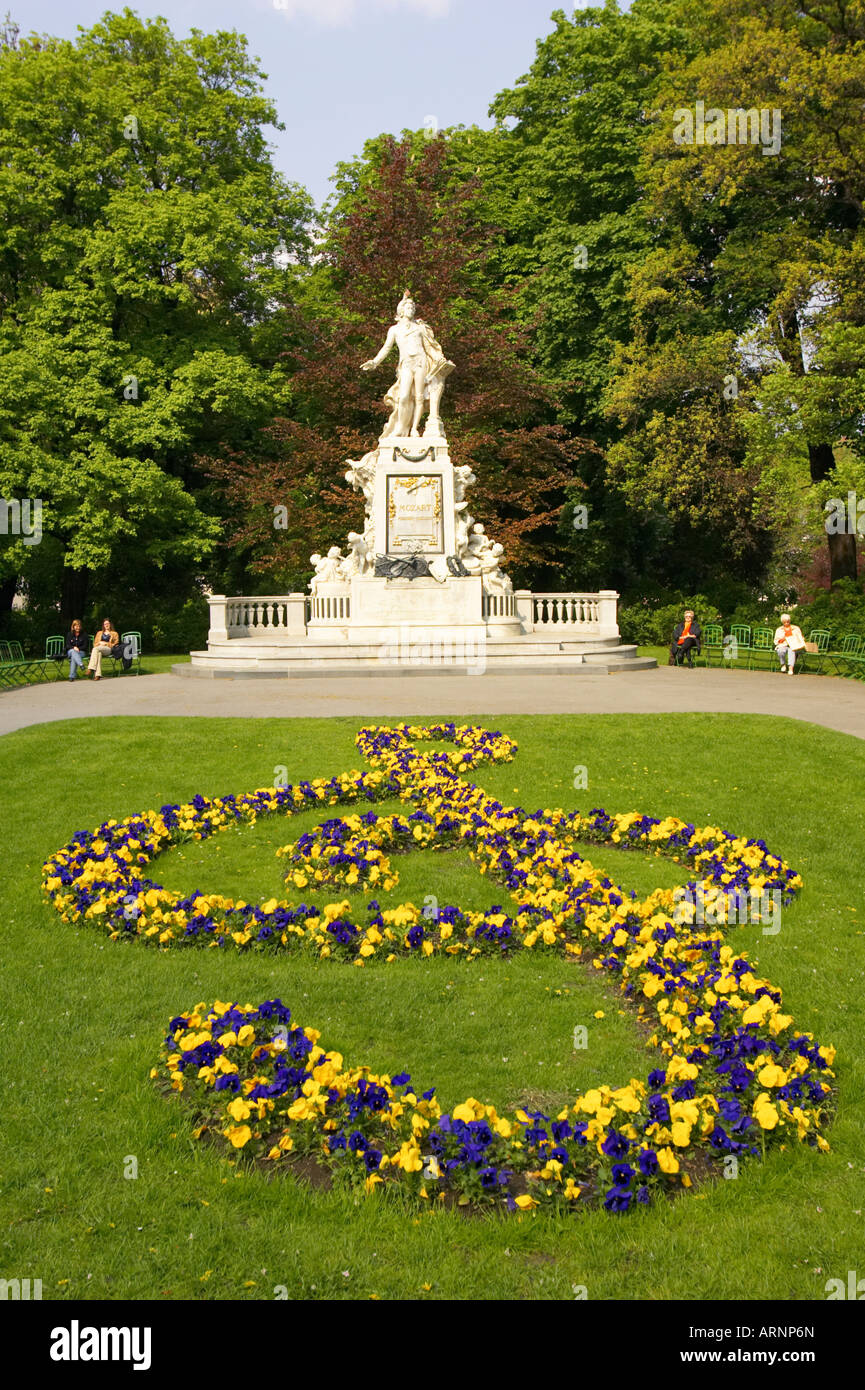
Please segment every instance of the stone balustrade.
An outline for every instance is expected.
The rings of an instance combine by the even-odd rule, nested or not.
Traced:
[[[322,585],[313,597],[298,593],[279,596],[230,597],[209,595],[210,619],[209,643],[223,642],[233,638],[273,638],[306,636],[307,624],[343,626],[351,622],[351,596],[345,585]],[[501,593],[484,593],[482,597],[482,619],[492,623],[519,619],[523,632],[609,638],[618,636],[616,611],[618,595],[615,591],[540,593],[518,590]]]
[[[275,636],[279,634],[298,636],[305,636],[308,600],[303,593],[279,596],[229,597],[221,595],[208,595],[210,615],[209,643],[224,641],[234,638]]]
[[[598,624],[599,619],[599,595],[595,593],[546,593],[532,595],[534,628],[554,625],[583,626]]]
[[[482,595],[482,615],[485,620],[500,620],[512,619],[517,617],[516,596],[513,591],[490,593],[484,591]]]
[[[618,636],[617,613],[618,592],[614,591],[601,591],[594,593],[570,592],[531,594],[531,605],[532,630],[544,632],[595,635],[602,637]]]

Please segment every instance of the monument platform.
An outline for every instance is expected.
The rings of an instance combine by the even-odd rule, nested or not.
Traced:
[[[524,591],[485,596],[478,581],[463,581],[458,609],[451,612],[433,596],[441,590],[434,580],[380,581],[370,607],[364,607],[366,585],[354,582],[346,588],[323,586],[315,596],[210,597],[211,624],[207,650],[191,652],[191,664],[174,667],[178,675],[208,678],[329,676],[335,678],[368,672],[380,675],[525,672],[587,674],[639,671],[655,667],[654,658],[638,658],[636,646],[621,644],[616,621],[616,592],[540,594]],[[359,592],[361,609],[351,608]]]

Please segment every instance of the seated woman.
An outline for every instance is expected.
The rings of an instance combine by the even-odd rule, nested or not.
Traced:
[[[792,624],[790,614],[781,614],[781,622],[774,635],[775,652],[779,656],[781,671],[793,676],[797,652],[805,648],[805,640],[799,627]]]
[[[75,681],[82,665],[89,643],[80,620],[76,619],[71,622],[70,630],[65,639],[65,650],[69,660],[69,681]]]
[[[681,666],[687,657],[689,666],[694,666],[694,653],[700,651],[701,639],[701,629],[693,610],[686,610],[683,619],[674,630],[670,650],[670,664]]]
[[[111,655],[116,648],[118,656],[122,651],[119,634],[112,628],[111,620],[106,618],[103,622],[102,629],[95,639],[88,667],[94,680],[101,680],[101,665],[103,655]]]

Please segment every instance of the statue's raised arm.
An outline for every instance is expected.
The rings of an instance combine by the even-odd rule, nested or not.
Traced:
[[[400,353],[396,379],[385,398],[392,412],[381,436],[419,437],[419,427],[426,399],[430,402],[424,437],[443,437],[439,408],[445,381],[456,365],[446,358],[429,325],[417,318],[415,303],[406,289],[397,310],[396,321],[389,330],[382,348],[376,357],[363,363],[361,369],[366,372],[381,365],[395,343]]]
[[[373,370],[379,366],[388,355],[396,340],[396,330],[394,325],[389,330],[382,348],[375,358],[368,360],[361,364],[361,370],[366,371]]]

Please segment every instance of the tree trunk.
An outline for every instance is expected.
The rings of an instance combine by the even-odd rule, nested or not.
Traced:
[[[827,533],[831,585],[843,578],[857,579],[858,575],[856,533],[840,532],[836,534]],[[794,312],[788,325],[782,322],[780,326],[779,348],[783,358],[798,376],[806,375],[806,365],[799,318]],[[834,466],[834,453],[831,445],[825,442],[817,444],[808,444],[810,475],[813,484],[822,483]]]
[[[87,569],[76,569],[63,567],[61,584],[61,614],[63,621],[69,624],[76,618],[80,619],[86,627],[85,612],[90,573]]]
[[[4,619],[11,609],[15,595],[17,586],[17,576],[14,576],[0,581],[0,629],[4,624]]]
[[[858,570],[856,532],[827,533],[830,567],[830,585],[843,578],[858,579]],[[832,447],[826,443],[808,446],[811,482],[816,484],[822,482],[834,466],[834,455]]]

